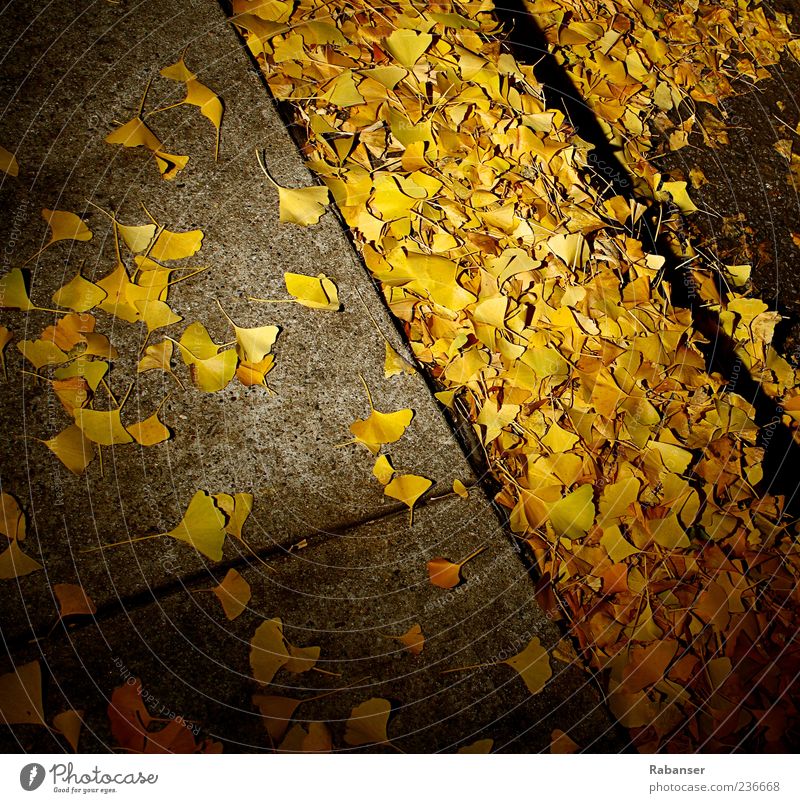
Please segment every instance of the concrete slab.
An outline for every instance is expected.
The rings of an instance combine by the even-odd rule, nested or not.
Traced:
[[[465,584],[454,590],[437,589],[428,580],[424,562],[443,546],[430,517],[439,502],[420,512],[418,525],[411,529],[404,514],[349,530],[320,544],[278,559],[273,572],[259,565],[241,569],[254,593],[246,611],[232,622],[227,621],[215,596],[201,591],[213,583],[210,576],[140,609],[105,617],[71,630],[60,631],[19,653],[18,660],[40,656],[49,678],[46,708],[54,713],[69,705],[86,711],[87,728],[82,750],[107,750],[112,745],[106,718],[107,697],[130,673],[140,678],[157,708],[163,706],[188,718],[208,735],[224,742],[226,751],[261,751],[271,747],[251,695],[259,690],[248,665],[249,643],[257,626],[266,618],[281,617],[286,638],[297,646],[321,646],[319,668],[330,674],[279,672],[266,692],[307,700],[297,711],[297,722],[324,721],[330,725],[338,749],[349,749],[343,741],[344,723],[353,707],[374,696],[388,699],[395,705],[388,730],[394,747],[409,752],[453,751],[478,739],[492,738],[497,751],[547,751],[554,727],[568,732],[580,745],[591,750],[614,751],[621,747],[588,676],[577,668],[551,658],[553,677],[543,692],[532,697],[515,671],[502,664],[464,672],[445,673],[448,669],[502,660],[521,651],[534,635],[551,648],[560,635],[534,604],[530,583],[519,562],[495,532],[486,532],[485,500],[458,503],[466,512],[464,530],[447,534],[450,549],[466,550],[488,541],[489,548],[464,570]],[[403,634],[417,622],[427,638],[421,656],[412,656],[388,636]],[[54,749],[52,737],[32,727],[13,729],[23,748]],[[309,699],[336,688],[342,690],[321,699]]]

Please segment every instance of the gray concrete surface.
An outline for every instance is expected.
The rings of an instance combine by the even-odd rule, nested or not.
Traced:
[[[179,356],[172,361],[187,390],[158,373],[134,374],[146,330],[97,312],[98,325],[119,351],[108,382],[119,397],[135,382],[122,419],[127,423],[147,417],[170,390],[163,417],[175,434],[168,443],[144,449],[133,445],[103,448],[103,474],[96,460],[82,477],[71,476],[35,438],[50,438],[70,422],[46,384],[26,374],[15,341],[34,337],[55,318],[50,312],[1,313],[15,337],[6,352],[9,379],[2,386],[2,486],[21,500],[29,519],[26,549],[46,570],[2,584],[0,631],[13,656],[0,662],[0,672],[38,655],[47,671],[47,711],[52,715],[68,704],[89,711],[85,750],[109,750],[105,701],[120,680],[117,659],[136,673],[163,703],[195,720],[233,750],[258,750],[268,746],[249,697],[255,688],[247,667],[248,642],[262,617],[282,616],[302,644],[317,644],[346,684],[368,674],[366,683],[317,703],[312,716],[340,720],[353,705],[371,696],[387,696],[399,704],[391,734],[402,749],[430,752],[488,736],[510,750],[546,750],[552,728],[559,726],[591,750],[620,748],[586,674],[553,661],[555,680],[534,699],[506,666],[457,675],[440,675],[443,668],[485,661],[528,634],[553,645],[559,635],[532,600],[532,584],[486,498],[477,490],[469,504],[451,496],[420,507],[411,529],[404,508],[386,499],[371,472],[374,458],[361,446],[343,446],[351,422],[369,412],[360,374],[383,412],[411,406],[416,416],[403,439],[388,449],[396,469],[432,478],[434,496],[448,493],[453,480],[476,481],[441,412],[419,375],[383,379],[384,344],[373,323],[403,352],[381,300],[331,212],[310,229],[278,224],[277,198],[257,167],[255,151],[260,148],[276,181],[302,187],[312,181],[247,56],[215,2],[136,4],[33,3],[2,16],[2,145],[19,152],[20,177],[2,179],[4,271],[20,264],[43,243],[42,206],[82,213],[96,236],[90,243],[59,243],[30,264],[32,297],[42,306],[85,259],[84,276],[100,278],[115,264],[108,220],[88,202],[116,211],[124,223],[145,223],[141,203],[171,229],[203,228],[204,248],[186,264],[210,266],[205,272],[174,287],[169,302],[185,321],[161,331],[177,339],[185,326],[199,319],[219,343],[233,339],[216,301],[241,325],[280,325],[270,392],[233,383],[221,393],[205,394],[193,388]],[[134,114],[146,82],[188,47],[186,62],[225,102],[220,159],[214,163],[212,126],[192,108],[179,108],[152,117],[152,125],[170,151],[191,156],[175,182],[163,182],[146,152],[105,144],[104,135]],[[93,547],[174,527],[195,490],[254,493],[256,506],[244,532],[258,560],[229,538],[222,563],[214,565],[186,545],[165,538],[89,553]],[[283,272],[331,275],[339,286],[343,312],[312,311],[294,304],[253,305],[246,296],[284,298]],[[219,578],[235,564],[254,587],[252,609],[230,624],[211,595],[191,593]],[[97,618],[50,631],[57,609],[49,583],[80,582],[99,607]],[[467,593],[438,590],[427,581],[424,562],[438,554],[457,559],[483,543],[488,550],[467,569]],[[398,632],[418,620],[430,639],[421,659],[401,654],[379,633]],[[0,735],[4,750],[56,749],[43,731],[22,727]],[[156,76],[146,105],[152,110],[181,98],[183,88]],[[288,548],[304,538],[309,547],[296,553]]]

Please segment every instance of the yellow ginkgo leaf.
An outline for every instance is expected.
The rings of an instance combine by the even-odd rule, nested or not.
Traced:
[[[387,455],[380,455],[377,459],[373,468],[373,474],[383,486],[389,483],[394,475],[394,469]]]
[[[74,417],[75,410],[86,406],[91,399],[92,394],[88,382],[82,377],[71,377],[64,379],[55,379],[51,380],[51,385],[56,395],[68,413]]]
[[[240,361],[236,369],[236,377],[244,386],[262,385],[266,385],[266,376],[275,366],[275,355],[268,355],[258,363]]]
[[[26,529],[25,517],[16,499],[8,493],[2,492],[0,495],[0,535],[5,535],[11,540],[24,540]]]
[[[17,667],[11,672],[0,676],[0,720],[9,725],[23,724],[46,725],[43,709],[41,669],[38,661],[34,661]]]
[[[469,499],[469,494],[468,490],[462,481],[455,479],[453,482],[453,492],[459,496],[464,499]]]
[[[683,181],[662,182],[659,189],[663,193],[665,192],[669,194],[673,202],[681,212],[689,214],[698,210],[688,194],[687,187],[687,182]]]
[[[85,379],[92,391],[96,391],[98,386],[108,371],[109,365],[104,361],[87,359],[80,357],[66,365],[62,365],[53,372],[56,379],[68,379],[74,377],[79,377]]]
[[[302,226],[308,226],[317,224],[330,200],[327,187],[317,186],[298,188],[287,188],[274,184],[279,193],[279,220],[283,223],[292,223]]]
[[[227,517],[225,528],[226,532],[239,540],[243,540],[242,529],[253,508],[254,496],[250,493],[244,492],[233,494],[216,494],[214,497],[217,504]]]
[[[410,424],[414,414],[411,409],[407,408],[390,413],[383,413],[373,409],[368,419],[358,419],[349,427],[356,441],[366,446],[373,454],[377,454],[382,445],[398,441],[403,435],[406,429]]]
[[[229,569],[223,580],[213,589],[213,593],[220,601],[227,619],[232,621],[238,617],[245,609],[251,597],[251,588],[248,582],[234,569]]]
[[[13,177],[19,176],[19,165],[16,156],[0,145],[0,170]]]
[[[202,115],[206,117],[214,125],[216,132],[215,159],[218,155],[221,122],[223,114],[223,105],[220,99],[210,88],[194,78],[186,81],[186,97],[184,103],[198,107]]]
[[[359,746],[368,744],[383,743],[388,741],[387,728],[391,710],[391,704],[388,700],[381,698],[373,698],[352,709],[350,716],[346,723],[344,741],[350,746]]]
[[[173,180],[181,170],[185,167],[189,160],[188,156],[172,154],[160,150],[153,152],[154,159],[163,179],[168,180]]]
[[[137,372],[140,373],[156,369],[161,370],[167,373],[172,373],[171,366],[171,360],[173,352],[173,342],[167,339],[165,339],[157,344],[148,345],[143,356],[140,360],[137,366]]]
[[[139,299],[134,300],[134,305],[138,312],[141,319],[145,324],[149,334],[157,329],[168,326],[183,320],[182,316],[178,315],[170,308],[166,302],[153,298],[143,300]]]
[[[140,317],[139,312],[133,304],[136,285],[131,281],[125,266],[120,261],[111,272],[97,281],[96,285],[106,294],[106,298],[96,306],[105,312],[130,323],[137,321]]]
[[[6,550],[0,554],[0,579],[11,579],[24,576],[43,568],[42,565],[24,553],[22,551],[17,540],[12,540]]]
[[[183,55],[178,61],[160,70],[160,75],[171,80],[184,83],[188,81],[196,78],[196,74],[190,71],[186,65],[184,59]]]
[[[140,422],[130,425],[126,428],[129,433],[138,444],[146,447],[155,445],[163,442],[167,440],[171,437],[171,433],[168,427],[159,419],[157,412]]]
[[[413,510],[414,506],[419,499],[433,484],[431,480],[421,476],[410,474],[404,474],[402,475],[396,475],[392,481],[385,486],[384,491],[385,495],[398,500],[402,502],[408,506],[413,518]]]
[[[95,455],[94,444],[88,439],[77,425],[73,424],[51,439],[42,441],[73,474],[80,475],[92,461]]]
[[[560,536],[570,539],[580,538],[586,535],[595,518],[595,507],[593,501],[593,486],[586,484],[556,502],[549,510],[549,518],[555,532]]]
[[[131,252],[135,254],[140,254],[147,251],[155,236],[157,231],[157,227],[154,223],[132,226],[121,224],[115,221],[116,228],[123,241]]]
[[[218,561],[222,559],[222,548],[225,538],[225,517],[223,513],[217,506],[212,496],[199,489],[194,495],[180,524],[166,535],[189,544],[210,559]]]
[[[104,411],[88,409],[76,409],[75,414],[75,423],[89,440],[102,446],[129,443],[134,440],[122,424],[120,418],[120,408]]]
[[[419,32],[406,28],[397,28],[385,41],[386,48],[399,64],[407,68],[413,67],[432,42],[433,38],[430,34]]]
[[[84,242],[91,240],[93,235],[91,231],[79,216],[71,212],[55,210],[43,209],[42,216],[49,225],[51,232],[51,237],[45,248],[57,242],[64,240],[74,240]]]
[[[182,232],[175,232],[163,229],[159,234],[149,253],[149,257],[158,261],[171,261],[184,259],[194,255],[202,246],[203,232],[199,229]]]
[[[195,359],[190,366],[190,372],[193,382],[199,389],[209,393],[217,392],[225,388],[234,377],[237,367],[237,357],[234,349],[229,349],[206,359]]]
[[[184,362],[188,365],[199,359],[207,359],[218,354],[220,346],[214,342],[207,330],[201,323],[196,322],[189,325],[183,333],[179,342]]]
[[[301,274],[285,273],[284,277],[287,290],[299,304],[311,308],[338,311],[340,307],[337,288],[333,281],[323,274],[314,277]]]
[[[257,629],[251,642],[250,663],[254,678],[259,682],[265,684],[271,683],[277,671],[290,660],[289,654],[283,634],[283,627],[280,618],[275,618],[263,622]]]
[[[252,363],[260,363],[272,349],[280,330],[279,326],[271,325],[249,328],[240,327],[233,324],[236,340],[236,350],[239,357],[242,361]]]
[[[137,116],[117,128],[106,136],[105,142],[111,144],[118,144],[130,148],[142,146],[152,151],[159,151],[162,147],[162,143],[140,117]]]
[[[105,299],[107,294],[102,288],[84,278],[79,271],[73,278],[53,294],[52,299],[56,305],[68,308],[78,313],[87,312],[99,304]]]
[[[51,365],[59,365],[68,361],[68,356],[59,348],[55,344],[52,340],[39,340],[35,341],[25,340],[17,343],[17,347],[24,357],[35,366],[36,369]]]
[[[415,368],[409,363],[386,341],[385,346],[384,377],[387,378],[403,373],[411,374],[415,373]]]
[[[285,735],[295,711],[302,701],[292,698],[276,695],[265,695],[257,694],[252,697],[253,704],[258,707],[262,718],[264,726],[273,743],[277,744]]]
[[[30,311],[36,309],[29,298],[25,281],[25,276],[19,268],[14,268],[7,274],[0,279],[0,308],[5,309],[15,309],[23,311]]]
[[[503,662],[513,668],[522,678],[530,693],[534,695],[542,691],[552,674],[547,650],[541,646],[539,638],[534,636],[523,651]]]
[[[83,723],[84,711],[69,709],[53,717],[53,726],[57,731],[61,733],[72,748],[74,752],[78,753],[78,747],[80,734]]]

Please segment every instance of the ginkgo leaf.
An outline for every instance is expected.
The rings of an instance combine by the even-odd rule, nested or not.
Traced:
[[[322,273],[315,277],[292,273],[285,273],[284,277],[287,290],[299,304],[314,309],[320,309],[338,311],[340,307],[337,288],[333,281]]]
[[[258,363],[240,361],[236,369],[236,377],[244,386],[262,385],[266,386],[266,376],[275,366],[275,355],[267,355]]]
[[[385,41],[386,50],[404,67],[409,68],[413,67],[432,42],[434,38],[429,34],[398,27]]]
[[[261,683],[270,684],[278,670],[291,659],[284,639],[282,622],[278,617],[263,622],[257,629],[251,641],[250,664],[254,678]]]
[[[257,694],[252,697],[253,702],[259,709],[263,723],[273,744],[277,745],[285,735],[295,711],[302,701],[287,697],[275,695],[267,695]]]
[[[298,188],[289,188],[280,186],[274,183],[279,195],[279,220],[283,223],[292,223],[302,226],[308,226],[317,224],[329,202],[329,192],[327,187],[317,186]]]
[[[173,350],[173,342],[167,339],[165,339],[159,343],[147,346],[144,353],[137,366],[137,374],[151,370],[160,370],[172,375],[171,362]]]
[[[15,309],[23,311],[30,311],[36,309],[29,298],[24,275],[19,268],[15,268],[0,279],[0,308],[7,309]]]
[[[15,498],[6,492],[0,493],[0,535],[5,535],[11,540],[16,540],[21,541],[25,539],[26,529],[26,522],[24,514]]]
[[[540,693],[544,688],[547,682],[551,678],[552,674],[547,650],[541,646],[539,638],[534,636],[523,651],[503,662],[513,668],[522,678],[529,691],[533,695]]]
[[[84,711],[80,710],[69,709],[54,716],[52,722],[55,729],[62,734],[76,754],[78,750],[80,734],[83,723]]]
[[[136,442],[142,446],[149,447],[163,442],[167,440],[171,437],[171,431],[159,418],[159,411],[157,411],[150,416],[142,421],[127,426],[126,429]]]
[[[138,299],[133,302],[141,319],[145,324],[149,334],[157,329],[168,326],[183,320],[182,316],[178,315],[169,307],[167,303],[157,299],[148,299],[146,300]]]
[[[120,223],[115,220],[117,230],[123,241],[131,252],[135,254],[139,254],[147,252],[157,233],[157,227],[154,223],[139,225],[125,225]]]
[[[591,485],[583,485],[575,491],[562,498],[551,507],[549,513],[550,522],[558,535],[570,539],[584,537],[595,520],[595,507],[593,501],[593,489]]]
[[[383,486],[389,483],[394,475],[394,469],[389,459],[386,455],[380,455],[377,459],[374,467],[373,468],[373,474]]]
[[[181,260],[192,256],[201,248],[204,235],[202,231],[198,229],[182,232],[178,232],[162,229],[148,254],[151,259],[159,261],[170,261]]]
[[[84,278],[79,271],[73,278],[53,294],[52,301],[57,305],[71,309],[78,313],[87,312],[102,302],[107,296],[106,291]]]
[[[669,193],[674,203],[680,211],[686,214],[698,211],[688,194],[686,181],[673,181],[671,182],[663,182],[659,188],[661,192]]]
[[[320,647],[315,646],[307,647],[297,647],[288,643],[290,659],[285,666],[286,670],[295,674],[303,673],[313,668],[317,662],[321,651]]]
[[[578,744],[566,733],[562,730],[558,729],[554,729],[551,735],[550,754],[573,754],[580,751]]]
[[[26,554],[22,552],[21,548],[17,540],[12,540],[7,549],[0,554],[0,579],[11,579],[21,577],[43,568],[42,565]]]
[[[472,552],[464,559],[457,563],[452,562],[444,558],[434,558],[427,563],[427,568],[430,580],[433,585],[442,588],[453,588],[461,582],[461,571],[464,565],[485,550],[485,547],[481,547]]]
[[[80,357],[66,365],[62,365],[54,371],[54,376],[58,379],[63,380],[75,377],[79,377],[85,379],[92,391],[96,391],[100,383],[108,371],[109,367],[108,363],[104,361],[87,359]]]
[[[89,440],[102,446],[108,446],[119,444],[131,443],[133,439],[121,422],[119,408],[106,411],[80,408],[75,411],[75,423]]]
[[[45,248],[57,242],[64,240],[74,240],[84,242],[91,240],[93,235],[89,228],[79,216],[71,212],[56,210],[42,209],[42,216],[49,225],[51,232],[51,237]]]
[[[120,319],[131,323],[139,320],[140,315],[134,304],[135,285],[131,281],[126,268],[122,263],[118,263],[112,271],[97,281],[96,285],[106,294],[106,298],[97,305],[98,308]]]
[[[186,97],[184,103],[198,107],[202,115],[206,117],[214,125],[216,132],[215,158],[218,158],[220,129],[223,113],[223,105],[219,97],[208,87],[195,79],[186,80]]]
[[[243,540],[242,529],[253,508],[254,499],[253,494],[246,492],[231,494],[215,494],[215,501],[227,516],[227,522],[225,526],[225,531],[239,540]]]
[[[15,155],[10,152],[4,147],[0,146],[0,170],[13,177],[17,177],[19,173],[19,165]]]
[[[160,150],[153,152],[153,156],[160,173],[165,180],[173,180],[182,169],[184,169],[189,160],[188,156],[172,154]]]
[[[73,424],[51,439],[42,441],[72,473],[78,475],[82,474],[94,458],[95,452],[93,443],[88,439],[77,425]]]
[[[233,324],[236,340],[236,350],[240,360],[250,363],[259,363],[271,352],[281,328],[272,324],[259,327],[247,328],[240,327]]]
[[[344,740],[348,745],[355,746],[388,742],[387,728],[391,710],[391,704],[388,700],[381,698],[374,698],[354,707],[346,724]]]
[[[184,83],[197,78],[196,74],[190,71],[186,65],[183,54],[178,61],[160,70],[160,75],[171,80]]]
[[[384,377],[387,378],[403,373],[411,374],[415,373],[415,368],[409,363],[386,341],[385,346]]]
[[[55,344],[52,340],[40,340],[34,341],[28,340],[24,340],[17,343],[17,347],[24,357],[38,369],[51,365],[59,365],[68,361],[68,356],[59,348]]]
[[[422,476],[410,474],[405,474],[401,475],[396,475],[384,488],[385,495],[398,500],[402,502],[408,506],[412,515],[414,506],[421,496],[433,485],[432,481]]]
[[[244,611],[251,597],[251,586],[235,569],[230,569],[220,583],[213,590],[214,595],[219,599],[228,620],[234,620]]]
[[[213,497],[199,489],[194,495],[179,525],[170,531],[166,535],[189,544],[211,560],[218,561],[222,559],[222,548],[225,538],[225,516],[215,503]]]
[[[195,359],[190,366],[190,372],[193,382],[199,389],[209,393],[217,392],[225,388],[233,378],[236,372],[237,364],[237,356],[232,348],[207,359]]]
[[[61,619],[71,615],[94,615],[97,611],[96,606],[80,585],[68,583],[57,583],[51,587],[59,603],[59,615]]]
[[[25,724],[46,725],[43,709],[41,670],[38,660],[16,667],[13,671],[0,676],[0,720],[8,725]]]
[[[456,478],[453,482],[453,492],[459,496],[464,499],[469,499],[469,493],[467,488],[462,481]]]
[[[118,144],[128,148],[144,147],[151,151],[159,151],[162,147],[162,143],[142,119],[138,115],[105,136],[105,142],[111,144]]]
[[[294,725],[278,749],[282,752],[299,753],[326,753],[332,751],[332,737],[329,729],[323,722],[309,722],[307,729],[298,723]]]
[[[494,740],[489,738],[478,740],[470,744],[458,749],[457,754],[490,754],[494,744]]]
[[[181,336],[179,343],[184,361],[187,365],[191,365],[195,360],[207,359],[218,354],[220,348],[212,339],[206,328],[199,321],[189,325]]]
[[[424,648],[425,639],[420,624],[414,624],[407,632],[399,636],[392,636],[390,637],[400,642],[409,653],[416,656],[421,654]]]

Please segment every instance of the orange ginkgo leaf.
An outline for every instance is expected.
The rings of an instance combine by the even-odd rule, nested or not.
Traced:
[[[478,740],[468,745],[466,745],[458,749],[457,754],[487,754],[491,753],[494,744],[494,740],[490,738]]]
[[[127,430],[136,442],[144,447],[156,445],[169,439],[172,433],[168,427],[160,420],[159,415],[162,408],[170,396],[166,396],[154,413],[146,419],[126,427]]]
[[[0,170],[13,177],[19,176],[19,165],[15,155],[0,145]]]
[[[399,636],[389,636],[400,642],[409,653],[415,656],[421,654],[424,648],[425,638],[422,632],[421,626],[416,622],[407,632]]]
[[[80,585],[68,583],[59,583],[52,586],[53,591],[58,599],[60,608],[59,615],[61,619],[71,615],[92,615],[96,613],[96,606]]]
[[[0,676],[0,722],[4,722],[9,725],[24,724],[46,725],[43,711],[41,670],[38,660],[17,667],[11,672]]]
[[[580,751],[579,745],[566,733],[562,730],[558,729],[554,729],[551,734],[550,754],[573,754]]]
[[[294,725],[278,748],[278,752],[295,753],[326,753],[332,751],[332,737],[329,729],[323,722],[309,722],[307,728],[298,723]]]
[[[16,540],[20,541],[24,540],[26,531],[26,522],[24,514],[15,498],[8,493],[2,492],[0,495],[0,535],[5,535],[11,540]]]
[[[427,568],[430,580],[432,584],[438,587],[448,589],[453,588],[461,582],[461,571],[464,565],[484,551],[486,547],[481,547],[473,552],[460,562],[456,563],[450,561],[444,558],[434,558],[427,563]]]
[[[301,674],[315,667],[320,655],[321,648],[317,646],[303,647],[297,647],[287,642],[290,658],[285,665],[285,669],[294,674]]]
[[[78,753],[78,746],[80,734],[83,722],[84,711],[69,709],[53,717],[53,726],[55,730],[61,733],[72,748],[74,752]]]
[[[244,611],[251,597],[251,586],[235,569],[230,569],[222,580],[213,590],[214,595],[219,599],[228,620],[234,620]]]
[[[251,641],[250,664],[254,678],[261,683],[266,684],[271,683],[276,672],[289,661],[290,657],[284,637],[282,621],[278,618],[273,618],[262,623],[257,629]]]
[[[346,723],[344,740],[348,745],[355,746],[387,742],[389,738],[387,734],[387,728],[391,710],[391,704],[388,700],[381,698],[373,698],[352,709],[350,716]]]
[[[0,554],[0,580],[12,579],[24,576],[43,568],[42,565],[21,551],[18,540],[12,540],[6,550]]]

